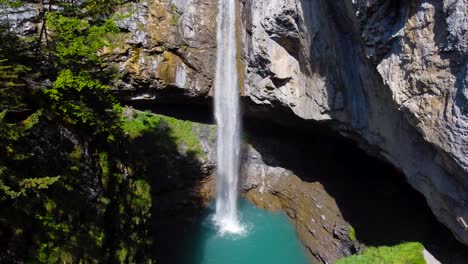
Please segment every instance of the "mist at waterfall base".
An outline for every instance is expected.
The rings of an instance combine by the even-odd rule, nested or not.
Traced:
[[[298,264],[305,264],[310,263],[305,254],[305,250],[299,240],[292,224],[284,213],[280,212],[271,212],[258,208],[242,199],[238,202],[238,217],[245,227],[245,232],[241,234],[226,233],[221,235],[217,226],[213,221],[214,207],[214,203],[206,210],[195,227],[186,243],[184,252],[185,256],[183,262],[187,264],[247,264],[258,263],[281,264],[287,263]]]

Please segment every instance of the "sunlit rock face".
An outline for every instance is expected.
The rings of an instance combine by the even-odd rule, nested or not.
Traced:
[[[216,24],[217,8],[216,1],[202,0],[177,1],[157,0],[155,1],[139,1],[125,4],[117,11],[123,15],[123,19],[119,20],[118,26],[127,33],[118,35],[111,39],[113,45],[103,50],[103,55],[113,61],[122,75],[116,85],[119,95],[128,100],[150,101],[161,100],[162,94],[168,95],[177,102],[185,95],[191,97],[206,97],[213,85],[216,57]],[[164,97],[166,103],[170,98]]]

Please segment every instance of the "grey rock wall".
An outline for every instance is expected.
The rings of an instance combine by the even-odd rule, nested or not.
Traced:
[[[252,20],[243,24],[246,32],[243,51],[246,67],[246,80],[245,94],[253,103],[289,109],[302,119],[327,122],[342,134],[356,139],[362,147],[374,155],[382,157],[404,172],[410,184],[425,196],[429,205],[439,220],[448,226],[460,241],[468,244],[468,208],[466,203],[468,196],[468,170],[466,162],[468,158],[468,133],[466,105],[467,53],[467,1],[361,1],[251,0],[244,2],[244,8],[251,14]]]

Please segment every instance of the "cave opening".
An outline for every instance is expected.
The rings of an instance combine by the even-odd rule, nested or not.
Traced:
[[[266,164],[272,166],[279,166],[292,171],[304,182],[318,182],[323,185],[328,194],[334,198],[344,219],[355,229],[358,241],[367,246],[391,246],[406,242],[418,242],[424,245],[427,250],[443,263],[465,263],[468,259],[468,249],[454,238],[449,229],[439,222],[431,211],[423,196],[408,184],[403,173],[384,160],[370,155],[357,146],[355,142],[337,133],[328,124],[289,119],[286,123],[283,116],[274,122],[264,117],[246,115],[244,119],[244,132],[249,139],[249,143],[261,154]],[[174,107],[160,105],[156,107],[150,104],[133,104],[135,108],[194,122],[206,124],[214,124],[211,110],[206,104]],[[175,236],[166,230],[178,230],[178,226],[170,227],[172,222],[180,227],[180,221],[167,220],[163,230],[156,226],[155,233],[170,233],[162,238],[167,239],[163,245],[156,243],[156,252],[163,253],[163,259],[172,259],[175,254],[183,254],[176,245],[185,239],[185,231],[180,232]],[[192,220],[200,216],[203,210],[201,206],[190,209],[190,214],[182,213],[181,215]],[[177,196],[172,196],[173,202],[177,204]],[[176,240],[171,242],[169,236]],[[179,177],[186,177],[182,173]],[[180,210],[187,210],[186,206]],[[172,202],[165,201],[166,205]]]
[[[280,125],[266,121],[251,119],[245,121],[245,129],[251,136],[253,145],[264,157],[264,161],[273,166],[280,166],[291,170],[305,182],[318,182],[322,184],[327,192],[334,198],[345,220],[355,228],[358,241],[368,246],[391,246],[406,242],[419,242],[442,263],[465,263],[468,259],[468,248],[456,240],[448,228],[438,221],[431,211],[423,195],[411,187],[407,182],[404,174],[385,160],[371,156],[350,140],[330,129],[327,124],[308,123],[304,121],[301,128]]]

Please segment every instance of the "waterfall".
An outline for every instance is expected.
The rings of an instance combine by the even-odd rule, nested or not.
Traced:
[[[220,233],[241,233],[244,229],[239,221],[237,213],[237,194],[239,169],[240,129],[241,129],[239,107],[239,85],[237,65],[236,28],[236,17],[235,0],[219,0],[218,4],[217,49],[216,77],[215,82],[215,115],[218,128],[217,137],[217,169],[216,212],[214,218],[215,223],[219,228]]]

